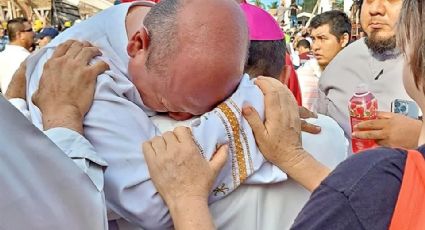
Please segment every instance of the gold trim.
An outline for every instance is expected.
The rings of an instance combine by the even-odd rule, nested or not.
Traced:
[[[232,134],[230,128],[227,123],[225,118],[223,116],[219,111],[215,111],[216,114],[224,125],[229,142],[229,152],[231,153],[232,161],[232,170],[233,186],[234,190],[239,184],[237,180],[237,177],[235,169],[236,169],[236,161],[234,144]]]
[[[236,159],[238,164],[239,174],[239,182],[242,183],[246,180],[247,176],[247,172],[245,159],[241,141],[240,138],[240,126],[237,118],[234,113],[231,109],[226,103],[221,103],[218,107],[224,114],[229,122],[231,126],[233,134],[234,141],[236,153]]]
[[[242,135],[247,153],[249,165],[250,171],[252,173],[254,172],[254,168],[252,159],[250,150],[247,136],[242,126],[240,126],[241,135]],[[243,118],[241,111],[235,102],[231,99],[229,99],[228,102],[234,107],[237,112],[239,116],[239,117]],[[256,144],[255,143],[255,148],[257,148]]]

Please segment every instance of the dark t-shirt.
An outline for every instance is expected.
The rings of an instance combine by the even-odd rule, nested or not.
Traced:
[[[390,223],[400,189],[406,158],[406,151],[397,149],[383,148],[376,148],[351,157],[339,165],[321,184],[313,193],[310,199],[304,207],[296,219],[291,229],[300,229],[304,230],[315,229],[349,230],[364,229],[368,229],[387,230]],[[423,146],[418,149],[423,155],[425,152],[425,147]]]

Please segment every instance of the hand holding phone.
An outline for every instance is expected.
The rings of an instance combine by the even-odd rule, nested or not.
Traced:
[[[395,99],[391,104],[391,112],[400,114],[416,119],[418,119],[419,115],[419,109],[417,105],[414,101],[411,101],[399,99]]]

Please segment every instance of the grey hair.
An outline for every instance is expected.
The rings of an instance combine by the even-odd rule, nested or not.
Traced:
[[[149,11],[144,20],[144,25],[149,35],[150,42],[146,64],[147,69],[151,70],[153,65],[157,71],[162,71],[166,69],[167,61],[164,61],[175,51],[177,42],[176,43],[178,29],[177,16],[178,11],[181,5],[181,0],[162,0]]]

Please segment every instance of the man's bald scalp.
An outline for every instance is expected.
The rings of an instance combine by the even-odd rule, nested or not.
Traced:
[[[234,32],[246,33],[246,41],[240,41],[243,42],[249,42],[248,37],[247,26],[242,11],[240,11],[239,5],[233,1],[225,0],[163,0],[154,6],[146,16],[144,20],[144,24],[149,33],[150,41],[146,66],[150,70],[156,69],[154,70],[160,74],[166,69],[170,59],[179,49],[178,44],[186,42],[178,39],[182,26],[181,17],[179,21],[179,15],[186,7],[193,6],[197,4],[201,7],[211,7],[211,15],[214,14],[214,5],[218,8],[223,8],[232,13],[233,21],[228,23],[233,23],[239,26],[238,30]],[[188,17],[202,17],[194,12]],[[245,49],[247,57],[248,49],[248,44]],[[199,30],[197,34],[201,33]],[[206,43],[209,41],[203,41]],[[236,34],[237,36],[241,34]]]

